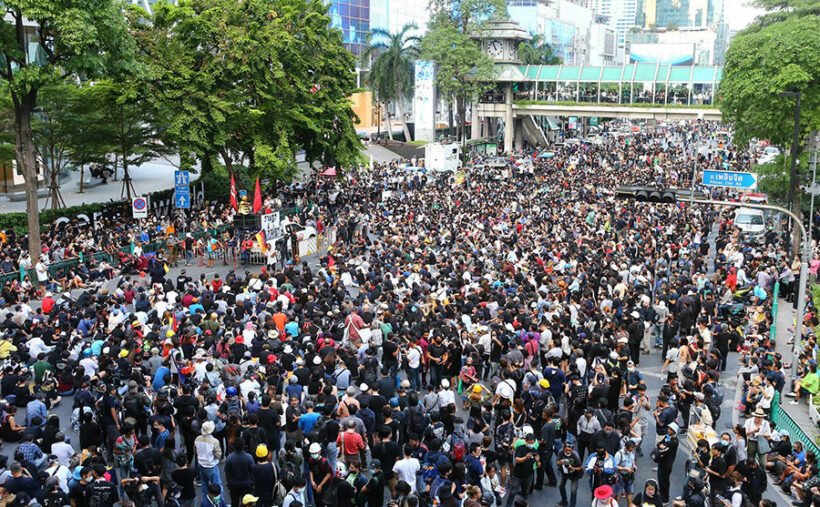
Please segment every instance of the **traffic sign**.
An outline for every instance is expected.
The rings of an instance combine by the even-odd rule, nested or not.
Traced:
[[[178,170],[174,172],[175,184],[177,186],[189,186],[190,184],[189,171],[182,171]]]
[[[132,214],[133,218],[146,218],[148,210],[147,199],[144,197],[134,197],[132,200]]]
[[[185,193],[190,193],[190,187],[186,185],[175,185],[175,192],[176,194]]]
[[[179,194],[175,195],[175,207],[181,209],[190,209],[190,194],[186,193],[182,193],[184,194]]]
[[[757,173],[730,171],[704,170],[702,184],[706,186],[714,186],[744,190],[755,189],[757,186]]]

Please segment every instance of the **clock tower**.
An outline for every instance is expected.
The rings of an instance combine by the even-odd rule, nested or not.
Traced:
[[[521,63],[518,59],[518,47],[521,42],[533,39],[521,26],[518,22],[510,19],[494,19],[489,20],[482,25],[480,29],[473,33],[472,37],[481,41],[482,50],[497,63]]]

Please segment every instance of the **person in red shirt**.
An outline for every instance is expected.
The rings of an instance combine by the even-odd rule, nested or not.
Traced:
[[[345,431],[339,433],[336,442],[337,447],[339,450],[339,458],[348,466],[353,462],[360,463],[360,457],[359,452],[365,449],[366,446],[360,434],[356,432],[356,421],[351,419],[347,421]]]
[[[46,292],[45,297],[42,301],[41,306],[43,312],[45,315],[49,315],[55,303],[55,301],[52,296],[51,292]]]

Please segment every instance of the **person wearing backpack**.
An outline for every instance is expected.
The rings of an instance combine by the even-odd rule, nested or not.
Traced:
[[[463,432],[462,428],[463,422],[460,418],[455,418],[455,427],[453,432],[447,439],[450,450],[450,458],[455,463],[464,461],[467,454],[467,439]]]
[[[754,507],[747,494],[742,489],[742,485],[744,481],[743,475],[739,472],[735,471],[730,476],[733,485],[723,494],[723,497],[719,497],[720,502],[726,507]]]

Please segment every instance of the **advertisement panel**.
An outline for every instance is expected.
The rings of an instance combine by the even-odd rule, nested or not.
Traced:
[[[434,61],[419,60],[415,62],[415,89],[414,100],[415,122],[415,141],[421,141],[432,142],[435,138],[435,70]]]
[[[630,63],[659,63],[664,65],[687,66],[694,64],[695,50],[695,43],[652,43],[642,44],[631,44],[629,56]]]

